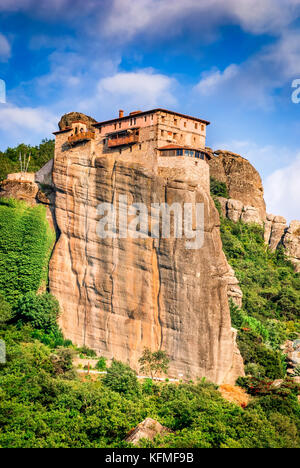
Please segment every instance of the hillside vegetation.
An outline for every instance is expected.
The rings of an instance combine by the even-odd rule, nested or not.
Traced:
[[[152,417],[174,432],[153,442],[141,441],[141,447],[196,448],[263,448],[300,447],[300,408],[297,398],[299,386],[286,377],[286,368],[280,345],[288,338],[295,338],[299,329],[299,278],[281,252],[272,254],[263,243],[261,228],[222,220],[222,235],[225,252],[239,279],[244,295],[244,303],[242,311],[231,305],[233,325],[238,329],[238,342],[251,378],[240,379],[240,383],[252,396],[249,406],[243,409],[224,400],[214,384],[202,380],[177,384],[155,383],[150,379],[138,381],[135,372],[124,364],[113,361],[106,377],[100,376],[94,380],[80,376],[73,367],[72,361],[74,353],[79,351],[70,342],[64,341],[56,322],[59,312],[57,300],[45,291],[39,294],[41,285],[47,283],[47,265],[52,239],[47,227],[45,212],[39,208],[29,208],[20,202],[4,201],[0,203],[0,246],[0,339],[5,341],[7,349],[7,363],[0,366],[0,447],[126,447],[124,440],[131,429],[148,417]],[[283,378],[282,387],[276,388],[271,385],[274,378]]]

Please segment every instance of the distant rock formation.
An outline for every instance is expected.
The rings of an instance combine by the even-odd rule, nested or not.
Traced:
[[[240,201],[244,207],[255,207],[262,222],[264,221],[266,216],[266,208],[263,196],[263,187],[260,175],[248,160],[237,154],[227,151],[219,150],[214,152],[214,155],[210,161],[210,175],[220,181],[226,183],[229,193],[231,199]],[[244,214],[246,218],[248,215]]]
[[[249,161],[234,153],[220,150],[214,153],[210,149],[212,156],[217,153],[217,157],[213,157],[210,161],[210,173],[213,178],[226,183],[231,198],[227,199],[222,197],[218,197],[221,207],[222,215],[235,222],[242,221],[246,223],[255,223],[264,226],[264,240],[273,252],[280,247],[283,247],[287,256],[294,265],[296,272],[300,272],[300,221],[294,221],[288,226],[285,217],[270,214],[266,214],[265,203],[263,197],[263,189],[261,179],[258,173]]]

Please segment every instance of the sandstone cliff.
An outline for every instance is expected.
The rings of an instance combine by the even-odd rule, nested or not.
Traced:
[[[86,345],[96,350],[100,355],[121,360],[136,368],[144,347],[166,350],[171,359],[170,376],[186,378],[205,377],[217,383],[234,381],[238,375],[243,375],[242,359],[235,343],[235,331],[231,327],[227,293],[228,281],[232,274],[222,250],[219,228],[219,216],[208,193],[198,185],[197,178],[183,170],[171,172],[164,168],[158,170],[120,159],[102,157],[91,159],[75,149],[67,161],[63,152],[55,158],[53,178],[56,189],[56,219],[61,233],[50,263],[50,290],[58,299],[62,308],[61,325],[65,335],[79,345]],[[97,206],[100,202],[116,202],[121,194],[126,194],[130,202],[144,202],[149,208],[151,203],[203,202],[205,211],[205,234],[203,247],[198,250],[186,250],[184,239],[165,239],[99,238],[96,231],[98,221]]]

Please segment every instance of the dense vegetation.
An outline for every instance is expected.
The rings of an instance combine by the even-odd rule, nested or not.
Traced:
[[[20,172],[20,163],[19,159],[21,154],[22,161],[25,155],[27,157],[31,154],[31,159],[29,165],[28,172],[36,172],[45,165],[48,161],[54,157],[54,140],[50,140],[44,139],[39,146],[33,146],[22,144],[14,148],[9,148],[4,152],[0,152],[0,181],[6,178],[8,173]]]
[[[232,304],[231,308],[233,325],[239,330],[238,337],[238,344],[249,372],[255,376],[264,376],[275,379],[284,377],[286,372],[286,365],[284,357],[281,352],[280,347],[287,339],[295,340],[300,332],[299,314],[300,310],[300,276],[294,272],[293,266],[285,257],[281,249],[273,254],[266,246],[263,239],[263,230],[260,226],[241,223],[234,223],[227,219],[222,219],[221,230],[224,250],[230,263],[233,267],[243,292],[243,309],[240,310]]]
[[[49,225],[46,219],[46,208],[41,205],[31,207],[22,202],[11,199],[0,199],[0,292],[11,305],[15,305],[21,296],[26,293],[32,292],[36,292],[45,285],[47,277],[48,263],[55,237],[54,233],[50,229]]]
[[[288,338],[295,338],[299,332],[299,277],[281,252],[273,254],[264,246],[261,227],[233,223],[222,218],[222,235],[225,252],[239,279],[244,295],[243,310],[231,305],[233,325],[238,329],[238,343],[245,360],[247,373],[252,375],[238,381],[252,396],[249,405],[243,409],[223,399],[216,386],[204,380],[180,384],[156,383],[151,379],[138,380],[135,372],[123,363],[113,361],[105,376],[92,377],[79,375],[72,366],[74,352],[93,357],[95,353],[85,348],[77,349],[71,343],[64,340],[57,324],[59,309],[56,299],[45,291],[49,253],[53,239],[48,230],[44,211],[39,207],[30,208],[20,202],[4,201],[0,205],[0,339],[5,340],[7,351],[7,363],[0,366],[0,447],[126,447],[125,438],[132,429],[147,417],[152,417],[172,430],[170,434],[153,442],[141,441],[142,447],[194,448],[198,447],[219,448],[300,447],[300,408],[297,398],[299,387],[290,379],[286,378],[286,368],[280,345]],[[141,367],[149,366],[154,373],[158,364],[168,366],[161,355],[150,355],[146,349],[140,360]],[[281,387],[271,386],[274,378],[284,378]],[[99,359],[99,369],[106,368],[105,358]]]

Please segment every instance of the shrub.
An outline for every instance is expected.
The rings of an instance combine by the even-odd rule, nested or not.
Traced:
[[[104,371],[106,368],[106,364],[107,358],[106,358],[102,356],[103,357],[100,357],[96,365],[96,369],[102,371]]]
[[[11,305],[7,302],[6,302],[4,298],[0,293],[0,326],[8,322],[12,319],[12,309]]]
[[[59,316],[59,305],[57,299],[48,293],[37,295],[31,291],[20,298],[14,310],[14,318],[22,323],[31,323],[34,328],[41,330],[47,333],[55,333],[58,329],[57,320]]]
[[[117,360],[113,360],[111,366],[107,371],[107,373],[103,380],[104,385],[109,388],[119,393],[123,394],[138,393],[139,391],[139,386],[136,374],[137,373],[127,365]]]

